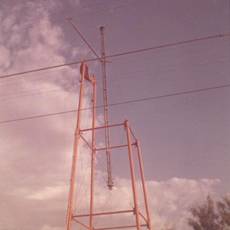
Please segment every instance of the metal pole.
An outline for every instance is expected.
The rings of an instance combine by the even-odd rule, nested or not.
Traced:
[[[148,205],[147,190],[145,182],[144,169],[142,155],[139,141],[137,139],[136,144],[138,158],[138,162],[140,171],[142,187],[143,191],[145,206],[147,218],[147,221],[148,229],[152,230],[151,229],[151,223],[149,207]]]
[[[126,131],[128,146],[128,154],[130,167],[131,179],[132,188],[133,192],[133,196],[134,206],[136,222],[137,230],[140,230],[140,225],[139,212],[138,201],[136,185],[135,171],[134,166],[133,158],[132,153],[133,155],[132,148],[131,137],[129,125],[127,119],[124,124]]]
[[[93,230],[93,216],[94,198],[94,182],[95,160],[96,154],[95,156],[96,151],[95,140],[95,131],[96,113],[96,81],[94,75],[92,79],[93,93],[93,97],[92,101],[93,103],[92,120],[92,143],[91,150],[92,148],[91,155],[91,176],[90,193],[90,207],[89,224],[89,229],[92,230]]]
[[[77,121],[75,132],[74,142],[73,149],[72,165],[71,170],[70,185],[68,201],[67,214],[67,221],[66,226],[67,224],[67,230],[71,230],[72,220],[73,214],[74,200],[76,188],[75,184],[76,176],[77,159],[78,155],[79,147],[80,133],[81,115],[82,103],[84,91],[84,77],[86,69],[85,70],[85,65],[86,64],[82,63],[83,67],[83,72],[81,73],[80,86],[79,100],[78,104]]]
[[[100,27],[101,41],[101,60],[102,70],[103,88],[103,97],[104,111],[104,115],[105,133],[105,137],[106,151],[107,169],[108,177],[107,184],[109,189],[112,189],[113,185],[112,173],[111,164],[111,153],[109,148],[110,146],[110,137],[108,125],[109,124],[108,111],[108,103],[107,88],[106,69],[105,49],[104,34],[104,27],[102,26]]]

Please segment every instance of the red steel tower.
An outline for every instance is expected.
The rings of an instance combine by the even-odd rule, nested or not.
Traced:
[[[87,64],[82,61],[80,68],[80,86],[79,99],[77,113],[77,121],[74,139],[72,164],[67,213],[66,230],[84,229],[91,230],[106,230],[132,228],[139,230],[145,228],[152,230],[151,221],[148,203],[145,179],[144,175],[142,155],[139,142],[135,136],[129,124],[128,120],[118,124],[110,124],[108,120],[108,107],[107,96],[105,60],[103,29],[101,26],[102,44],[102,48],[101,59],[103,80],[104,124],[100,126],[96,125],[96,79],[94,75],[90,75]],[[109,190],[113,189],[114,183],[112,178],[111,161],[111,154],[117,149],[125,149],[128,156],[128,166],[130,174],[132,194],[132,208],[128,208],[120,210],[111,210],[95,211],[95,202],[97,198],[95,195],[95,185],[96,159],[97,155],[105,153],[106,157],[107,171],[107,185]],[[88,148],[90,153],[90,164],[89,189],[88,187],[89,196],[83,198],[88,200],[89,206],[86,212],[82,213],[76,202],[76,198],[79,194],[76,194],[76,189],[79,185],[77,179],[79,155],[79,149],[81,144],[85,144]],[[87,90],[91,89],[91,100],[92,106],[90,107],[91,113],[91,124],[89,128],[82,128],[82,114],[86,88]],[[95,219],[99,217],[103,217],[110,221],[110,216],[122,216],[131,215],[131,224],[126,224],[122,223],[122,220],[113,224],[107,221],[107,225],[95,223]],[[113,128],[119,128],[123,132],[125,137],[122,144],[113,144],[110,132]],[[100,130],[104,132],[104,137],[103,146],[97,144],[96,132]],[[142,195],[143,200],[142,211],[140,207],[140,199],[139,195]],[[137,181],[137,172],[140,178]],[[140,185],[141,189],[138,189],[138,182]]]

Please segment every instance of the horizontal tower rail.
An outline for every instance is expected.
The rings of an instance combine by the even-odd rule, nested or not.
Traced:
[[[120,226],[108,227],[98,228],[94,228],[94,230],[106,230],[119,229],[130,228],[134,228],[135,227],[136,229],[137,225],[123,225],[125,226]],[[140,227],[145,227],[148,225],[144,224],[141,224]]]
[[[124,210],[114,211],[104,212],[92,213],[92,216],[109,215],[117,214],[126,213],[130,213],[132,212],[133,214],[134,210],[132,209],[128,210]],[[76,217],[86,217],[90,215],[91,214],[80,214],[72,216],[75,218]]]
[[[80,132],[84,132],[93,130],[94,128],[94,130],[98,129],[111,128],[111,127],[124,126],[124,123],[119,123],[117,124],[113,124],[106,126],[97,126],[99,127],[91,128],[81,129]]]
[[[123,148],[129,146],[126,144],[122,145],[118,145],[110,146],[111,147],[107,148],[111,150],[112,149],[120,148]],[[101,147],[103,148],[97,148],[94,150],[98,151],[102,151],[107,149],[106,147]]]

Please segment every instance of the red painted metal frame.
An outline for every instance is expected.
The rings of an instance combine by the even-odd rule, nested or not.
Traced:
[[[109,148],[110,150],[118,148],[123,148],[129,146],[126,144],[122,145],[118,145],[110,146]],[[103,151],[107,149],[106,147],[101,147],[103,148],[96,148],[96,151]]]
[[[116,211],[104,212],[92,213],[93,216],[108,215],[118,214],[125,213],[132,213],[135,211],[132,209],[130,210],[122,210]],[[80,214],[78,215],[73,216],[75,217],[86,217],[90,215],[91,214]]]
[[[114,124],[106,126],[99,126],[94,128],[95,130],[102,129],[107,128],[105,127],[109,128],[121,126],[124,126],[124,123],[117,123],[119,124]],[[93,129],[91,128],[87,128],[85,129],[81,129],[80,132],[83,132],[90,131]]]
[[[144,197],[145,207],[147,218],[147,223],[149,228],[151,228],[151,222],[150,213],[148,205],[147,194],[147,190],[145,182],[144,169],[142,156],[141,152],[140,145],[139,141],[137,139],[136,144],[138,159],[139,167],[141,176],[141,180],[142,186]]]
[[[77,169],[76,171],[77,163],[77,159],[79,151],[80,130],[81,118],[81,112],[83,99],[84,89],[84,79],[86,72],[86,66],[83,62],[83,73],[81,74],[80,85],[79,99],[78,106],[77,119],[77,123],[75,131],[75,135],[73,149],[72,165],[71,170],[70,185],[68,201],[67,214],[67,221],[66,219],[67,225],[67,230],[71,230],[72,224],[72,217],[74,208],[75,198],[75,193],[76,189],[75,187],[76,175]]]
[[[146,227],[150,230],[152,230],[151,223],[150,213],[148,205],[147,192],[144,175],[142,155],[139,141],[138,141],[130,127],[130,126],[127,120],[122,123],[117,124],[105,125],[96,127],[96,81],[94,76],[88,76],[88,68],[85,63],[81,63],[81,73],[80,88],[77,117],[77,122],[74,141],[72,162],[70,184],[68,202],[67,213],[66,230],[74,230],[73,222],[74,222],[89,230],[107,230],[127,228],[135,228],[139,230],[143,227]],[[120,210],[115,210],[117,211],[110,210],[102,212],[94,212],[94,185],[96,153],[103,151],[109,151],[111,154],[113,149],[118,149],[121,148],[127,148],[132,189],[134,209]],[[80,140],[82,140],[91,151],[91,160],[90,183],[89,213],[83,214],[75,214],[76,192],[76,186],[78,185],[76,181],[77,168]],[[96,147],[96,130],[112,128],[119,126],[125,130],[126,136],[126,143],[119,145],[105,145],[105,147]],[[120,215],[125,213],[129,213],[135,215],[135,224],[131,225],[107,226],[95,228],[93,219],[99,216]],[[84,96],[84,91],[86,80],[92,87],[92,119],[91,128],[81,129],[82,107]],[[141,184],[144,200],[145,212],[146,216],[142,214],[139,208],[138,191],[135,171],[134,154],[136,154],[137,158],[138,171],[140,175]],[[82,134],[86,132],[91,132],[91,141],[89,142]],[[83,223],[79,218],[84,218],[85,216],[88,220],[88,224]],[[144,224],[141,222],[144,221]]]
[[[93,97],[92,101],[93,103],[92,120],[92,143],[91,150],[92,148],[91,157],[91,173],[90,190],[90,207],[89,224],[89,229],[92,230],[93,228],[93,214],[92,216],[94,205],[94,183],[95,165],[95,160],[96,154],[95,147],[96,149],[95,133],[96,115],[96,82],[94,77],[93,79],[95,80],[92,82],[93,88]]]
[[[127,133],[128,151],[129,162],[130,168],[131,180],[133,195],[133,201],[134,205],[135,213],[136,224],[137,230],[140,230],[140,224],[139,209],[138,198],[136,185],[136,181],[134,164],[133,159],[133,155],[131,141],[131,137],[129,125],[127,120],[125,121],[126,135]]]
[[[125,225],[123,226],[116,226],[112,227],[98,228],[93,229],[95,230],[107,230],[118,229],[131,228],[138,227],[135,225]],[[140,227],[144,227],[148,225],[145,224],[141,224]]]

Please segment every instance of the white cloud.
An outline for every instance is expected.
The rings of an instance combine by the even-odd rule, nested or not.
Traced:
[[[42,230],[63,230],[63,228],[57,227],[53,227],[48,225],[44,225],[41,229]]]
[[[2,227],[14,229],[16,226],[27,229],[42,229],[60,229],[48,227],[64,225],[67,191],[66,184],[69,180],[70,163],[72,155],[72,149],[75,120],[75,114],[68,114],[47,119],[31,120],[1,126],[1,144],[0,155],[1,159],[0,191],[1,203],[0,210]],[[50,19],[49,11],[39,3],[28,2],[24,4],[17,4],[13,7],[9,6],[1,9],[1,20],[0,37],[0,74],[9,73],[65,62],[63,51],[68,50],[62,31],[59,26],[53,24]],[[78,80],[78,69],[66,68],[62,70],[48,71],[16,78],[2,80],[0,84],[0,98],[1,108],[0,120],[11,119],[20,117],[60,111],[76,108],[77,92],[73,92],[73,86]],[[85,126],[90,116],[89,113],[84,113],[84,122]],[[50,206],[42,201],[51,200]],[[56,214],[58,221],[52,219]],[[29,212],[31,218],[27,218]],[[88,98],[85,104],[88,104]],[[21,212],[18,210],[26,210]]]
[[[176,226],[176,229],[189,229],[187,225],[187,218],[189,215],[189,208],[194,205],[204,200],[207,195],[215,195],[215,187],[219,185],[220,181],[217,179],[207,179],[195,180],[183,178],[173,178],[167,181],[153,182],[148,183],[149,186],[150,202],[152,209],[153,216],[153,220],[156,220],[156,225],[161,225],[171,224]]]
[[[67,187],[65,186],[56,186],[54,187],[48,186],[46,187],[45,187],[41,190],[29,195],[27,198],[29,199],[40,200],[47,200],[57,198],[55,197],[60,196],[67,192]]]
[[[190,215],[189,208],[198,203],[203,202],[208,195],[215,195],[215,188],[221,182],[216,179],[208,179],[194,180],[182,178],[173,178],[166,181],[147,181],[149,200],[149,204],[153,228],[160,229],[169,226],[173,226],[179,230],[189,230],[187,223],[187,219]],[[95,206],[96,210],[105,211],[131,209],[133,208],[132,201],[132,196],[130,184],[130,181],[126,179],[116,178],[117,183],[115,188],[111,191],[101,184],[97,184],[96,193]],[[66,187],[60,186],[56,186],[52,188],[49,187],[31,196],[32,199],[46,199],[47,201],[52,197],[54,200],[58,196],[63,198]],[[81,210],[87,210],[89,202],[88,203],[89,194],[84,187],[79,194],[78,192],[77,208],[77,212],[81,212]],[[95,217],[95,223],[100,225],[113,224],[118,221],[125,224],[130,223],[132,215],[126,215],[124,216],[119,216],[119,218],[113,217],[99,221]],[[87,185],[85,180],[81,180],[79,184],[85,187]],[[144,205],[142,201],[139,206],[144,214]],[[142,193],[139,189],[139,195]]]
[[[193,205],[205,199],[207,195],[215,195],[215,187],[219,185],[220,181],[217,179],[206,179],[196,180],[181,178],[173,178],[166,181],[147,181],[149,197],[149,203],[152,216],[153,228],[160,229],[166,226],[175,226],[179,230],[185,230],[189,229],[187,225],[187,219],[189,215],[189,208]],[[110,210],[127,209],[132,208],[132,195],[130,181],[124,179],[120,179],[116,178],[117,184],[113,191],[108,191],[101,186],[98,190],[96,202],[99,208],[98,209],[105,211],[106,209]],[[140,204],[141,209],[144,214],[144,205],[143,200]],[[140,189],[138,194],[141,194]]]

